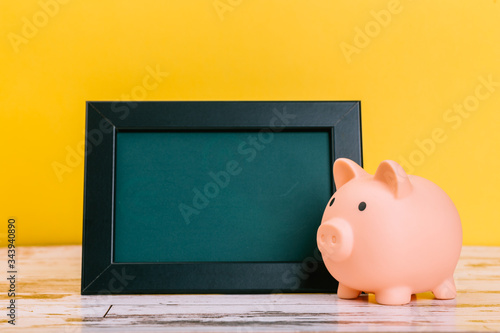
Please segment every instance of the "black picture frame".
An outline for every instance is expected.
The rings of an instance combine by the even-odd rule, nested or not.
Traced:
[[[81,290],[82,295],[101,294],[163,294],[186,293],[225,293],[322,292],[336,292],[337,283],[328,272],[319,258],[299,262],[229,262],[165,263],[113,263],[116,149],[116,134],[121,131],[171,131],[188,130],[217,131],[260,130],[269,126],[270,113],[277,109],[285,109],[297,116],[282,128],[288,131],[326,131],[330,133],[332,151],[331,166],[338,157],[346,157],[362,165],[361,111],[359,101],[280,101],[266,102],[255,101],[231,102],[212,101],[208,102],[86,102],[86,138]],[[290,272],[290,278],[284,279],[285,272]]]

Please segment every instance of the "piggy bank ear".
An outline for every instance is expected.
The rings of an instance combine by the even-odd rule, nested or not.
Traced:
[[[334,179],[337,190],[341,187],[346,183],[352,179],[368,175],[368,173],[361,168],[358,164],[353,161],[349,159],[344,158],[340,158],[335,161],[333,171]]]
[[[382,182],[388,186],[389,190],[393,193],[395,197],[400,198],[405,196],[412,191],[412,185],[410,181],[408,176],[404,170],[399,164],[394,161],[386,160],[381,163],[378,168],[375,174],[374,178],[377,180]]]

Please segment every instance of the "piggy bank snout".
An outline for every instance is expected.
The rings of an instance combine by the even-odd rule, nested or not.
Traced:
[[[336,218],[323,222],[320,226],[317,233],[317,241],[318,247],[323,257],[336,262],[342,261],[348,258],[351,254],[353,247],[353,234],[352,229],[348,222],[339,218]]]

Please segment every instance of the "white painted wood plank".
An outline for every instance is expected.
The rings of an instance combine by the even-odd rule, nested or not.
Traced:
[[[491,328],[495,328],[495,320],[500,319],[498,313],[489,311],[497,300],[493,294],[461,294],[456,300],[446,301],[425,297],[415,300],[408,306],[389,307],[375,304],[372,296],[365,296],[353,301],[339,300],[335,295],[328,304],[287,304],[286,295],[282,295],[282,302],[273,304],[221,304],[137,305],[114,305],[105,319],[106,325],[139,325],[143,326],[166,325],[180,328],[187,325],[193,327],[209,326],[214,328],[237,323],[255,328],[266,325],[284,328],[300,327],[309,324],[313,330],[332,330],[336,327],[347,331],[347,325],[354,330],[365,330],[397,326],[399,330],[466,331],[480,321],[491,324]],[[500,304],[495,304],[496,309],[500,309]]]
[[[221,295],[137,295],[83,296],[79,294],[80,284],[81,246],[66,246],[62,247],[27,247],[18,249],[19,269],[17,306],[19,310],[18,326],[13,329],[7,326],[4,318],[0,319],[1,332],[38,331],[42,329],[55,332],[132,331],[238,331],[242,332],[273,331],[438,331],[500,331],[500,247],[464,247],[455,276],[458,290],[457,299],[448,301],[434,300],[432,293],[418,294],[408,306],[390,307],[375,304],[373,295],[363,296],[355,300],[340,300],[333,294]],[[0,293],[0,305],[7,301],[6,293]],[[6,282],[0,280],[0,289],[6,289]],[[5,263],[0,261],[0,268],[5,271]],[[104,316],[110,305],[113,305],[108,313]],[[4,247],[0,253],[7,252]]]

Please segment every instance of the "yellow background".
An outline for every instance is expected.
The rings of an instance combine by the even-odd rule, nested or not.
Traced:
[[[500,87],[496,87],[474,110],[454,121],[446,120],[447,110],[467,100],[472,103],[481,77],[500,83],[500,3],[495,0],[469,1],[401,1],[396,11],[380,25],[372,15],[395,5],[390,1],[223,0],[169,1],[66,1],[55,8],[53,0],[2,1],[0,7],[0,135],[1,149],[0,218],[5,221],[0,229],[2,244],[6,241],[6,219],[12,215],[18,219],[17,244],[75,244],[81,242],[83,193],[83,162],[73,156],[71,171],[65,172],[60,180],[53,168],[54,162],[66,165],[67,151],[77,151],[84,138],[85,100],[121,100],[139,92],[149,68],[169,73],[155,88],[147,90],[146,100],[361,100],[365,168],[373,174],[380,161],[387,159],[416,161],[409,171],[432,180],[444,188],[454,201],[461,215],[464,231],[464,245],[500,245]],[[429,140],[435,127],[444,131],[447,138],[424,156],[414,140]],[[357,51],[349,56],[343,53],[341,46],[357,47]],[[25,28],[26,22],[38,24],[35,31]],[[368,40],[358,34],[366,29],[369,33]],[[53,4],[45,9],[52,15],[44,14],[43,3]]]

